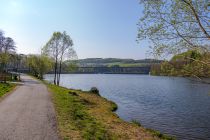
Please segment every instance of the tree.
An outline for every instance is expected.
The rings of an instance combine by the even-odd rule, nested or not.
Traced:
[[[169,61],[164,62],[159,65],[155,66],[152,66],[151,70],[151,74],[155,75],[159,75],[176,76],[193,77],[201,81],[201,82],[205,82],[206,81],[201,78],[209,78],[210,76],[210,67],[206,67],[206,65],[202,63],[199,62],[204,61],[210,62],[210,53],[201,53],[197,51],[188,51],[181,54],[176,55]],[[191,58],[193,59],[188,59]]]
[[[4,80],[5,83],[6,81],[7,65],[8,62],[10,58],[11,54],[15,53],[16,48],[15,43],[13,39],[9,37],[5,37],[2,31],[0,31],[0,72],[2,73]]]
[[[14,53],[16,46],[15,48],[15,44],[12,38],[8,37],[7,37],[3,39],[3,44],[1,56],[2,66],[3,64],[3,68],[6,72],[6,68],[9,58],[10,58],[10,54],[13,53]]]
[[[73,46],[73,42],[69,35],[67,35],[65,31],[63,33],[59,32],[54,32],[51,38],[42,49],[42,53],[52,58],[53,58],[54,62],[54,83],[55,85],[59,85],[60,81],[60,76],[62,68],[62,64],[65,60],[77,58],[76,52],[74,51]]]
[[[3,44],[4,38],[5,38],[3,33],[4,32],[0,30],[0,54],[2,52]]]
[[[144,7],[144,15],[140,20],[138,24],[139,31],[138,36],[138,40],[147,39],[151,41],[154,54],[159,55],[167,53],[168,54],[176,54],[188,50],[195,50],[210,51],[210,27],[209,0],[140,0],[140,2]]]
[[[78,71],[78,66],[76,61],[73,60],[71,61],[72,60],[63,62],[62,69],[63,72],[67,73],[71,72],[69,73],[76,72]]]
[[[27,63],[30,67],[31,68],[31,72],[34,76],[40,78],[38,79],[43,79],[43,75],[48,72],[52,69],[52,61],[49,57],[42,55],[29,55],[27,58]]]

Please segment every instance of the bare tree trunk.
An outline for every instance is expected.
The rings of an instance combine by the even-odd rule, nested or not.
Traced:
[[[59,66],[58,79],[57,83],[59,86],[60,82],[60,77],[62,65],[63,57],[64,52],[63,51],[60,59]]]
[[[3,73],[4,77],[3,80],[4,78],[4,83],[6,83],[6,64],[4,62],[3,67]]]
[[[60,62],[58,62],[57,71],[56,75],[57,73],[57,78],[56,81],[57,79],[56,84],[59,85],[59,69],[60,65],[59,67]]]
[[[60,77],[62,65],[62,60],[61,60],[59,65],[59,69],[58,80],[58,86],[60,83]]]
[[[56,81],[57,73],[57,57],[54,65],[54,85],[56,85]]]

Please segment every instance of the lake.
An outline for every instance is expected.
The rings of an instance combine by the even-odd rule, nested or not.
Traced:
[[[196,82],[189,80],[185,78],[171,77],[163,77],[144,75],[135,75],[101,74],[61,74],[61,86],[69,88],[73,88],[77,89],[88,90],[92,87],[97,87],[99,90],[101,95],[106,98],[113,101],[118,104],[118,109],[116,112],[121,118],[127,121],[136,120],[140,122],[144,127],[154,129],[167,134],[174,136],[178,139],[183,140],[183,139],[190,140],[205,140],[210,139],[210,85]],[[54,75],[45,75],[46,80],[52,81]]]

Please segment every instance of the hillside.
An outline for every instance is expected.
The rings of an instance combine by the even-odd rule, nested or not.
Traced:
[[[81,59],[72,61],[69,61],[65,62],[67,69],[63,68],[63,73],[94,73],[113,74],[149,74],[151,66],[155,64],[159,64],[163,61],[160,60],[148,59],[139,60],[129,59],[109,58],[89,58],[85,59]],[[71,66],[75,66],[73,69],[69,70],[68,67]]]
[[[159,64],[152,65],[151,70],[151,74],[154,75],[176,76],[192,77],[201,78],[203,77],[208,78],[210,77],[210,53],[208,52],[191,51],[187,51],[187,52],[182,53],[174,56],[170,61],[166,61]]]
[[[88,59],[83,59],[75,60],[75,61],[79,67],[103,67],[101,66],[108,67],[116,66],[123,67],[134,67],[151,66],[149,65],[159,63],[161,62],[160,60],[150,59],[144,59],[140,60],[128,59],[110,58],[86,58]]]

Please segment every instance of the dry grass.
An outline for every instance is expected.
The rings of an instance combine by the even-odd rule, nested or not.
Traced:
[[[153,133],[150,132],[144,128],[134,123],[126,122],[119,118],[116,114],[112,112],[117,107],[114,103],[106,99],[94,94],[87,92],[69,89],[64,88],[52,85],[47,85],[53,94],[52,98],[55,105],[56,112],[57,114],[58,126],[60,134],[63,139],[69,139],[78,140],[82,139],[89,140],[118,140],[116,139],[125,140],[156,140],[161,139]],[[168,139],[163,137],[162,137],[164,139]]]
[[[117,139],[126,140],[130,139],[136,140],[140,140],[142,139],[147,140],[151,140],[158,139],[158,138],[153,136],[149,133],[142,127],[140,127],[134,124],[126,122],[120,119],[116,114],[112,112],[113,103],[99,96],[91,94],[83,93],[81,92],[79,95],[84,99],[91,102],[95,106],[89,106],[87,112],[92,115],[90,116],[95,116],[96,119],[104,124],[109,132]]]

